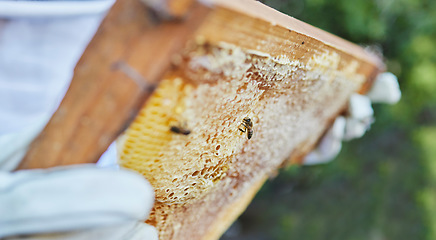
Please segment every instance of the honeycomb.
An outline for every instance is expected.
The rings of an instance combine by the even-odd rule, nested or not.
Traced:
[[[244,111],[240,111],[239,115],[230,113],[219,117],[212,114],[206,114],[208,108],[213,108],[218,115],[221,111],[216,111],[216,108],[227,108],[237,105],[235,101],[244,102],[235,98],[222,105],[219,100],[210,102],[204,101],[200,102],[195,99],[199,97],[203,98],[210,94],[209,90],[201,87],[196,87],[179,77],[172,78],[170,77],[162,81],[123,136],[118,141],[119,164],[123,167],[132,169],[144,175],[154,188],[157,201],[165,203],[185,203],[200,197],[209,191],[218,181],[224,177],[236,153],[243,141],[247,140],[245,135],[237,129],[245,115]],[[191,134],[182,134],[171,131],[172,126],[189,130]],[[190,109],[201,109],[205,110],[194,113]],[[218,121],[210,121],[214,118]]]

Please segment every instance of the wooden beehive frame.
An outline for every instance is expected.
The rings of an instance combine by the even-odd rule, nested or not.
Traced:
[[[184,73],[180,58],[192,49],[207,49],[210,45],[215,49],[241,49],[252,59],[268,59],[280,64],[284,62],[321,69],[308,69],[335,75],[326,77],[332,79],[338,74],[350,80],[356,76],[364,82],[359,84],[361,93],[367,91],[376,75],[384,69],[382,61],[377,57],[366,52],[360,47],[302,22],[280,13],[258,2],[250,1],[219,0],[206,3],[201,3],[190,0],[180,1],[167,1],[163,9],[151,9],[136,0],[118,0],[102,24],[77,65],[70,88],[61,104],[42,133],[34,141],[19,168],[46,168],[56,166],[83,163],[95,163],[106,149],[127,126],[150,96],[156,85],[167,75]],[[230,200],[222,201],[222,210],[216,210],[212,219],[198,224],[202,230],[191,236],[186,235],[190,232],[194,233],[198,226],[191,226],[183,231],[175,232],[173,224],[157,223],[168,236],[183,236],[187,239],[217,239],[230,222],[240,214],[267,177],[265,172],[248,187],[241,188],[241,197]],[[302,143],[292,151],[291,161],[298,161],[312,148],[322,133],[322,129]],[[176,204],[170,207],[171,211],[179,211],[178,216],[173,216],[174,224],[178,224],[184,217],[183,212],[190,213],[203,204],[200,200],[192,204],[184,205]],[[332,57],[326,62],[335,64],[334,67],[324,64],[307,64],[316,57]],[[321,125],[317,128],[324,128],[342,109],[338,107],[331,116],[324,116]],[[152,215],[157,219],[159,214],[154,211]],[[337,106],[345,106],[345,100],[341,102]],[[163,11],[162,15],[159,19],[159,11]],[[168,206],[161,203],[163,209]]]
[[[218,14],[220,22],[214,22],[214,26],[201,26],[209,31],[204,34],[204,41],[217,42],[223,41],[245,48],[254,48],[277,56],[289,50],[299,57],[314,51],[335,50],[345,59],[358,62],[360,66],[359,73],[365,75],[367,82],[362,91],[366,90],[376,74],[384,68],[380,59],[366,52],[360,47],[274,10],[257,2],[221,0],[205,5],[191,1],[176,6],[183,6],[174,10],[178,16],[187,13],[181,20],[156,22],[146,7],[136,0],[118,0],[102,24],[77,65],[70,88],[60,106],[44,130],[33,143],[19,168],[42,168],[81,163],[94,163],[110,144],[126,126],[149,95],[153,84],[157,83],[171,67],[171,58],[186,45],[185,44],[208,16]],[[128,64],[146,79],[146,89],[113,65],[120,62]],[[270,44],[258,44],[266,41]]]

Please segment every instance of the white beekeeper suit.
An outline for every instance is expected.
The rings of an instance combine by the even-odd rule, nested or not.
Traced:
[[[113,0],[79,1],[0,1],[0,238],[17,239],[23,236],[28,239],[157,239],[157,234],[154,228],[144,223],[153,204],[153,190],[146,180],[138,174],[127,170],[103,167],[98,167],[93,164],[40,170],[25,170],[11,173],[24,155],[29,143],[34,139],[43,128],[59,104],[69,86],[75,65],[97,29],[106,12],[113,5]],[[105,161],[114,164],[116,157],[112,149],[105,154]]]

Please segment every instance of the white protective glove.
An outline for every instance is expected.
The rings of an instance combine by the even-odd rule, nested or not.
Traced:
[[[69,85],[75,65],[98,27],[107,10],[113,4],[113,0],[99,1],[0,1],[0,167],[0,239],[67,239],[71,240],[94,239],[157,239],[156,230],[143,222],[147,217],[153,202],[153,190],[144,178],[138,174],[127,170],[99,168],[94,164],[38,170],[25,170],[12,173],[8,172],[18,165],[24,155],[29,143],[39,134],[59,104]],[[111,147],[102,157],[101,166],[116,166],[116,149]]]
[[[378,75],[370,91],[366,94],[370,99],[373,103],[377,103],[396,104],[401,98],[401,93],[397,77],[393,74],[389,72],[385,72]]]
[[[346,121],[344,117],[340,116],[335,119],[335,121],[332,126],[318,144],[317,148],[311,152],[305,157],[304,161],[304,165],[313,165],[328,162],[330,161],[338,155],[340,151],[342,146],[342,142]]]
[[[343,136],[343,140],[349,140],[362,137],[366,131],[370,128],[370,126],[374,121],[374,112],[371,105],[371,100],[366,96],[358,94],[352,94],[350,97],[348,107],[348,113],[346,117],[346,122],[345,131]]]
[[[349,100],[347,116],[339,116],[337,118],[332,126],[323,137],[316,148],[306,156],[302,163],[305,165],[312,165],[326,163],[334,159],[340,152],[342,145],[342,141],[349,140],[362,137],[374,121],[374,112],[371,105],[373,103],[380,103],[395,104],[401,99],[401,92],[399,87],[398,80],[392,73],[386,72],[378,75],[372,87],[366,96],[357,94],[353,94]]]
[[[153,204],[153,189],[141,175],[130,171],[100,168],[92,164],[86,165],[54,168],[46,170],[24,170],[13,173],[0,172],[0,238],[6,236],[61,232],[71,232],[66,234],[57,234],[55,239],[63,239],[67,236],[71,239],[132,239],[128,236],[140,235],[144,239],[157,239],[157,234],[154,228],[142,223],[146,219]],[[106,232],[109,228],[111,233],[108,237]],[[87,233],[93,234],[87,237]],[[103,231],[97,229],[102,227]]]
[[[116,225],[111,225],[103,227],[86,230],[76,231],[66,233],[52,234],[44,234],[28,236],[24,238],[16,237],[9,237],[5,239],[10,240],[19,240],[23,239],[30,240],[55,240],[59,239],[66,240],[94,240],[98,239],[111,240],[151,240],[158,239],[157,234],[155,229],[149,225],[139,222],[135,221]]]

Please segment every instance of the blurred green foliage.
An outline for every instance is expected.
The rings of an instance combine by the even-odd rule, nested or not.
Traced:
[[[371,129],[363,138],[346,143],[337,159],[328,164],[308,167],[293,167],[282,171],[278,177],[265,185],[247,210],[221,239],[282,239],[313,240],[324,239],[347,240],[387,240],[436,239],[436,0],[294,0],[290,1],[266,0],[266,4],[289,15],[358,44],[367,45],[375,45],[383,51],[388,70],[398,76],[403,96],[401,101],[394,106],[384,105],[374,105],[376,120]]]

